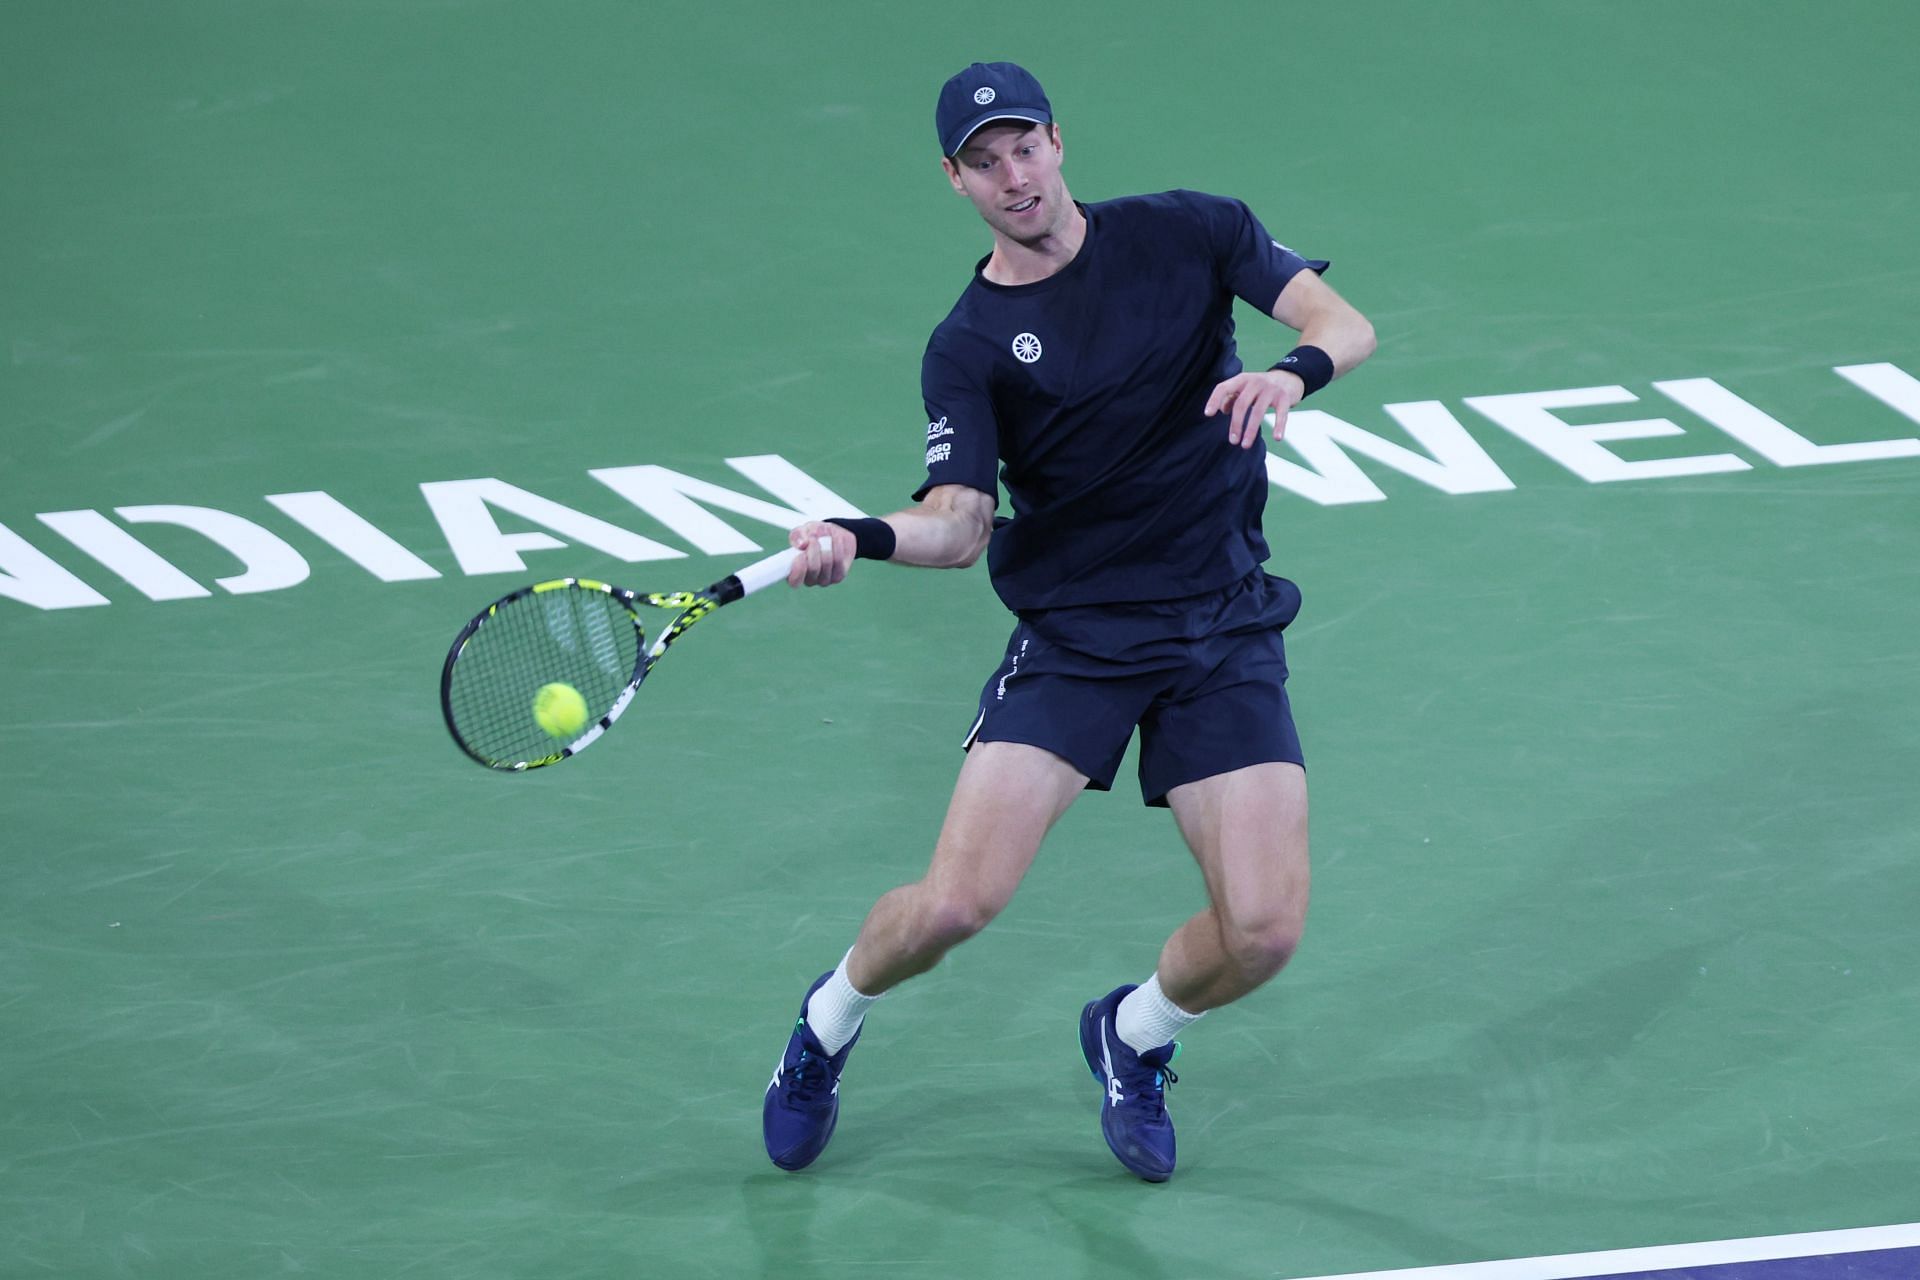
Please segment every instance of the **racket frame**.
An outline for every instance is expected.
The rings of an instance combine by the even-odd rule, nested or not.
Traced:
[[[654,664],[687,629],[715,610],[783,579],[799,551],[788,548],[742,568],[698,592],[640,593],[595,579],[568,577],[531,584],[502,596],[473,617],[456,637],[444,661],[441,680],[441,703],[445,724],[454,741],[468,757],[496,772],[521,773],[555,764],[582,751],[606,732],[630,704]],[[453,673],[466,646],[503,607],[522,598],[558,590],[601,591],[625,608],[638,637],[635,665],[627,684],[606,712],[552,754],[526,761],[501,762],[488,759],[473,748],[461,733],[452,708]],[[678,611],[649,646],[638,605]]]

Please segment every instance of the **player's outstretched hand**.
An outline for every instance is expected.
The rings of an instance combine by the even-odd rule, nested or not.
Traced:
[[[1230,410],[1228,442],[1244,449],[1252,447],[1258,436],[1261,422],[1269,411],[1276,417],[1273,435],[1276,442],[1283,437],[1289,410],[1305,396],[1305,383],[1299,376],[1287,371],[1242,372],[1218,384],[1213,390],[1206,405],[1205,414],[1210,417],[1224,410]]]
[[[793,587],[834,585],[845,579],[854,558],[855,540],[852,533],[837,526],[816,521],[809,521],[793,528],[789,535],[789,545],[801,551],[789,569],[786,581]]]

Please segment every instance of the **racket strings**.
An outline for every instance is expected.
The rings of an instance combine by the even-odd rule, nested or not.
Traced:
[[[617,598],[603,591],[573,585],[514,596],[502,602],[465,643],[452,667],[447,706],[458,734],[472,751],[492,762],[509,764],[548,759],[566,744],[549,735],[534,719],[534,695],[549,682],[569,684],[583,696],[590,725],[606,715],[636,676],[644,638],[635,618]]]

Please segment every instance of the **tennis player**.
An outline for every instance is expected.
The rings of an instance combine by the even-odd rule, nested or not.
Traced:
[[[793,586],[839,583],[856,556],[924,567],[968,567],[985,551],[995,591],[1018,619],[1002,661],[984,685],[956,786],[926,875],[879,898],[838,967],[813,982],[763,1103],[764,1143],[776,1166],[801,1170],[821,1155],[837,1124],[839,1080],[872,1002],[983,929],[1009,902],[1051,826],[1085,788],[1108,790],[1137,728],[1144,802],[1169,808],[1204,877],[1208,903],[1166,940],[1153,974],[1091,1000],[1079,1015],[1082,1052],[1099,1086],[1103,1136],[1123,1166],[1145,1181],[1165,1181],[1175,1169],[1175,1133],[1164,1102],[1179,1033],[1199,1016],[1251,993],[1286,965],[1301,938],[1309,893],[1307,791],[1300,744],[1289,709],[1283,631],[1300,607],[1296,585],[1265,573],[1263,419],[1271,412],[1277,440],[1293,405],[1372,354],[1371,325],[1319,278],[1326,265],[1279,244],[1241,202],[1183,190],[1079,205],[1062,179],[1063,138],[1041,84],[1017,64],[972,64],[941,89],[935,116],[947,179],[988,224],[994,246],[925,350],[926,476],[911,507],[883,518],[805,522],[791,531]],[[1236,296],[1300,333],[1300,342],[1269,370],[1243,371],[1230,312]],[[996,522],[1002,482],[1013,516]]]

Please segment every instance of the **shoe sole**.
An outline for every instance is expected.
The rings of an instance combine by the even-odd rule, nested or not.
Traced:
[[[789,1163],[784,1159],[773,1157],[769,1152],[769,1158],[778,1168],[788,1172],[797,1172],[809,1167],[823,1154],[837,1127],[837,1108],[834,1115],[827,1127],[826,1132],[820,1142],[820,1147],[805,1159],[795,1163]]]

